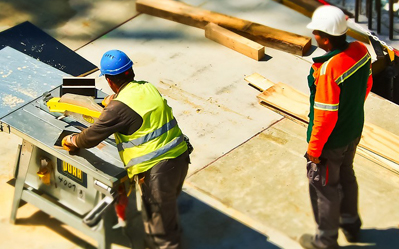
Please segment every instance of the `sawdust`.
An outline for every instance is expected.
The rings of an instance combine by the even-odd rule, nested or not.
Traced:
[[[12,70],[8,70],[10,71],[6,74],[2,75],[3,78],[5,78],[9,76],[12,72]],[[0,73],[3,74],[3,72]]]
[[[28,96],[32,98],[36,98],[38,96],[37,92],[32,89],[19,89],[18,91],[23,94]]]
[[[22,103],[26,102],[24,100],[9,94],[8,94],[6,95],[2,98],[3,103],[2,104],[2,105],[11,107],[12,108],[16,106],[21,103]]]

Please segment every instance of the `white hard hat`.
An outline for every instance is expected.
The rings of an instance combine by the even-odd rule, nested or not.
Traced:
[[[334,6],[329,5],[325,5],[316,9],[313,14],[312,20],[307,26],[308,29],[317,30],[324,32],[333,36],[338,36],[342,35],[346,33],[348,29],[346,17],[342,10]]]

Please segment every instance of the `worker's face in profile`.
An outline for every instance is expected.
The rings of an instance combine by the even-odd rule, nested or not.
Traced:
[[[329,51],[328,48],[328,44],[329,42],[327,38],[325,38],[321,37],[319,31],[317,30],[315,30],[312,32],[314,36],[318,46],[319,47],[324,50],[328,52]]]

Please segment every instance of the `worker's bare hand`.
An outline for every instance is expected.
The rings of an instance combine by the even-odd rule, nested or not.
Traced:
[[[103,102],[102,100],[102,104],[105,108],[110,102],[110,101],[114,99],[115,95],[115,94],[111,95],[110,95],[104,98]]]
[[[74,143],[72,140],[73,135],[68,135],[64,137],[62,141],[62,145],[63,149],[64,149],[71,152],[76,151],[78,148]]]

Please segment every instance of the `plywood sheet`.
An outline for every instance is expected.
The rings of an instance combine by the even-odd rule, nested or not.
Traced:
[[[186,180],[189,184],[199,189],[210,197],[219,201],[227,207],[245,216],[280,232],[291,239],[296,240],[304,233],[313,233],[316,226],[314,220],[308,193],[308,181],[306,175],[306,161],[303,156],[307,147],[305,138],[306,128],[287,119],[283,119],[259,134],[196,174],[191,176]],[[391,197],[399,194],[399,179],[397,174],[385,169],[363,157],[356,155],[354,166],[359,185],[359,211],[363,221],[362,236],[366,240],[362,243],[379,244],[378,248],[393,248],[398,241],[389,241],[386,236],[379,238],[376,234],[384,234],[385,229],[392,228],[395,232],[399,215],[395,210],[399,207],[399,200]],[[340,245],[344,246],[349,244],[340,233],[339,240]],[[292,248],[282,244],[276,243],[282,248]],[[262,231],[267,235],[269,228]],[[374,235],[368,239],[366,235]],[[391,217],[396,214],[396,218]]]
[[[308,195],[308,182],[306,178],[306,159],[302,156],[306,150],[306,139],[301,135],[306,133],[304,127],[286,119],[283,119],[249,140],[196,174],[189,177],[186,182],[204,192],[211,198],[218,200],[228,208],[240,213],[245,217],[239,220],[244,223],[248,220],[255,220],[252,226],[257,227],[258,231],[268,236],[272,235],[270,231],[275,230],[285,235],[286,239],[281,238],[274,241],[280,248],[301,248],[298,244],[297,247],[287,244],[291,240],[297,240],[302,233],[312,233],[314,223]],[[262,223],[265,227],[259,227],[256,223]]]
[[[146,80],[154,84],[168,101],[179,124],[184,134],[188,136],[194,147],[194,151],[191,156],[190,174],[194,173],[230,151],[234,148],[281,118],[282,116],[259,105],[254,97],[256,90],[242,84],[244,74],[259,69],[280,70],[272,61],[256,61],[226,49],[221,49],[219,44],[205,38],[203,30],[147,15],[141,15],[111,33],[78,51],[84,58],[89,58],[93,61],[100,61],[102,53],[92,53],[96,50],[106,51],[112,46],[126,52],[133,61],[137,80]],[[275,50],[272,53],[279,53],[274,62],[286,62],[287,58],[297,58],[290,54]],[[107,83],[103,77],[97,81],[99,88],[110,91]]]
[[[84,76],[98,70],[96,66],[82,57],[28,21],[15,26],[0,33],[0,50],[6,46],[11,47],[27,55],[73,76]]]
[[[115,1],[109,0],[71,0],[67,1],[63,0],[54,0],[50,1],[36,0],[7,0],[5,1],[0,1],[0,31],[4,30],[24,22],[29,21],[38,27],[42,29],[71,49],[75,50],[85,45],[115,28],[137,15],[135,8],[135,1],[127,0],[119,0]]]

